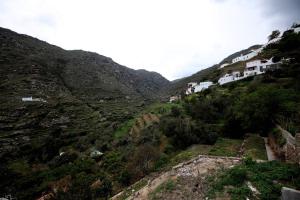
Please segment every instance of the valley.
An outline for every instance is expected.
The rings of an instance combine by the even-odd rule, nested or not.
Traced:
[[[68,51],[26,35],[19,34],[8,29],[0,28],[0,158],[2,163],[0,167],[0,195],[10,194],[19,199],[194,199],[280,199],[282,187],[300,189],[300,172],[299,167],[300,155],[299,136],[300,125],[300,33],[286,30],[277,42],[253,46],[233,54],[224,59],[218,64],[176,81],[169,81],[160,74],[143,70],[134,70],[116,63],[110,58],[91,52],[76,50]],[[246,60],[229,63],[241,54],[246,54],[253,50],[260,49],[249,61],[268,59],[281,64],[278,68],[266,71],[256,76],[246,76],[242,79],[218,85],[218,80],[226,74],[232,75],[234,71],[244,72]],[[187,86],[190,82],[209,81],[213,83],[202,91],[186,94]],[[169,98],[174,95],[181,96],[170,103]],[[274,161],[270,161],[270,150],[274,155]]]

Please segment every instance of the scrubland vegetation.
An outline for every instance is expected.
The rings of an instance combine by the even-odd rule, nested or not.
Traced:
[[[186,97],[181,101],[173,104],[167,103],[155,103],[141,111],[137,112],[132,117],[127,117],[123,124],[107,130],[101,137],[97,137],[97,132],[83,140],[65,145],[64,154],[57,156],[59,150],[54,146],[61,141],[56,140],[55,132],[48,139],[50,143],[46,150],[50,153],[53,149],[53,155],[48,157],[42,152],[37,152],[33,159],[18,158],[1,167],[2,174],[1,179],[6,179],[2,185],[4,187],[9,187],[13,184],[12,192],[20,199],[33,199],[55,188],[59,191],[54,196],[58,199],[105,199],[134,183],[152,172],[160,171],[199,154],[205,154],[219,156],[238,156],[243,140],[249,138],[245,145],[245,155],[254,159],[267,159],[260,136],[266,136],[269,132],[274,131],[275,124],[279,124],[294,134],[300,131],[300,34],[286,32],[279,43],[268,46],[263,52],[262,56],[273,56],[273,59],[292,58],[282,64],[281,68],[273,71],[269,71],[263,75],[246,79],[222,86],[216,86],[197,94]],[[234,199],[243,199],[257,195],[261,199],[275,199],[279,197],[280,186],[284,184],[300,189],[300,171],[297,166],[276,162],[255,163],[249,158],[242,164],[211,178],[212,185],[209,193],[212,197],[225,191]],[[87,149],[91,144],[104,153],[101,157],[93,159],[79,149]],[[143,115],[149,113],[154,115],[160,120],[150,120],[149,123],[137,121],[144,120]],[[259,190],[260,194],[253,194],[246,185],[248,180]],[[169,182],[157,190],[168,190],[172,189],[174,182]],[[138,126],[136,134],[131,134],[131,130],[134,125]],[[29,148],[40,150],[38,143]],[[140,187],[146,183],[142,182],[136,186]],[[94,119],[95,115],[89,118]]]

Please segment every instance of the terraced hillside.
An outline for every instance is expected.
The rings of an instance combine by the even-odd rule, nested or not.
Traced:
[[[140,132],[144,129],[151,125],[152,123],[157,122],[158,124],[159,120],[159,117],[157,115],[150,113],[146,114],[145,114],[138,118],[136,120],[130,131],[130,135],[134,136],[135,137],[139,136]]]
[[[112,59],[95,53],[78,50],[68,51],[32,37],[14,32],[4,28],[0,28],[0,146],[0,159],[4,164],[0,166],[1,172],[0,194],[10,192],[14,194],[21,190],[20,199],[36,197],[36,192],[21,193],[26,190],[23,186],[17,187],[14,181],[20,174],[12,173],[11,164],[13,167],[17,163],[22,166],[43,165],[47,166],[51,163],[60,159],[59,153],[68,149],[81,156],[87,156],[92,149],[97,149],[103,151],[109,151],[115,148],[112,144],[114,139],[113,134],[123,122],[131,118],[149,104],[160,99],[162,95],[161,89],[169,84],[169,81],[157,73],[144,70],[134,70],[115,63]],[[22,101],[22,98],[32,98],[38,101]]]

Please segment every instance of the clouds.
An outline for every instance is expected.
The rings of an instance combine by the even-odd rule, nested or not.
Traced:
[[[81,49],[98,52],[98,53],[112,58],[119,63],[135,69],[142,68],[152,71],[156,71],[171,79],[179,78],[197,71],[218,62],[227,55],[253,44],[265,42],[268,34],[275,29],[285,29],[298,17],[295,11],[297,0],[287,0],[289,5],[282,5],[280,0],[251,1],[223,0],[190,0],[186,1],[180,0],[95,0],[25,0],[0,0],[0,26],[6,27],[16,31],[34,36],[67,49]]]

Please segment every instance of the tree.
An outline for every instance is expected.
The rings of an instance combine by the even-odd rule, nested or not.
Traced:
[[[269,42],[270,41],[274,39],[279,37],[280,33],[280,31],[279,30],[276,30],[272,31],[272,32],[268,37]]]
[[[127,169],[132,171],[127,171],[132,174],[133,174],[135,178],[143,176],[148,173],[153,169],[155,161],[159,159],[160,155],[159,149],[152,145],[148,143],[146,144],[144,144],[138,147],[130,159],[130,161]]]

